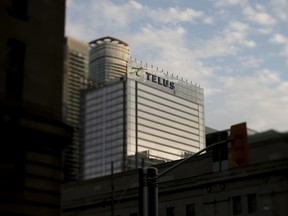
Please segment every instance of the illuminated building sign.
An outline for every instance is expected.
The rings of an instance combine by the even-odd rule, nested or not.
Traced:
[[[150,81],[159,85],[169,88],[173,90],[175,89],[175,83],[161,77],[155,75],[148,72],[145,72],[146,80]],[[148,70],[142,67],[139,68],[131,68],[136,70],[135,71],[135,72],[138,77],[139,77],[143,74],[144,70]]]

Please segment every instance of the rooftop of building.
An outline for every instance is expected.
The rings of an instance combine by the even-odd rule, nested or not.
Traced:
[[[105,43],[112,43],[121,45],[125,46],[129,46],[129,44],[121,40],[114,37],[108,36],[104,36],[106,37],[99,38],[94,40],[90,42],[89,41],[90,46],[93,46],[91,47],[95,46]]]

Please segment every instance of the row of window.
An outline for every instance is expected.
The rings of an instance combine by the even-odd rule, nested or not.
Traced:
[[[120,84],[116,84],[109,87],[110,88],[105,88],[105,97],[107,98],[111,98],[116,97],[121,93],[122,95],[122,91],[118,91],[122,89],[123,89],[123,85],[121,82]],[[103,90],[95,90],[90,92],[86,95],[86,99],[87,101],[92,100],[94,100],[103,95]]]
[[[138,90],[139,88],[138,94],[144,97],[149,95],[149,99],[156,101],[163,98],[162,102],[163,101],[169,101],[171,102],[167,104],[173,103],[174,104],[172,105],[177,104],[181,105],[180,109],[186,109],[182,107],[186,107],[188,110],[189,113],[191,108],[194,109],[198,110],[198,105],[192,102],[172,95],[169,95],[169,98],[167,98],[167,93],[157,90],[153,90],[153,95],[151,92],[151,87],[149,87],[145,85],[138,85]]]
[[[232,197],[232,211],[233,215],[242,215],[245,213],[246,216],[247,212],[248,214],[252,214],[257,212],[257,199],[256,194],[248,194],[246,198],[247,204],[247,210],[246,214],[243,210],[242,204],[241,200],[245,197],[238,196],[234,197]],[[198,214],[196,210],[196,205],[194,204],[186,204],[185,207],[185,216],[197,216]],[[178,215],[176,207],[167,207],[165,210],[165,215],[168,216],[174,216]],[[216,208],[216,213],[214,209],[212,215],[220,215],[222,214],[220,213],[226,209],[218,209],[219,211],[218,213]],[[135,213],[130,213],[129,216],[136,216],[139,214]],[[205,214],[203,215],[208,215],[206,214]],[[120,215],[119,215],[117,216],[122,216]],[[182,209],[181,210],[183,213]]]
[[[116,120],[114,119],[123,117],[123,110],[119,109],[121,107],[119,106],[120,107],[115,106],[117,107],[112,107],[105,110],[99,109],[98,112],[90,112],[88,115],[87,112],[84,120],[88,123],[85,124],[86,128],[89,125],[98,124],[99,122],[102,123],[105,118],[105,122],[107,122],[110,120]],[[110,113],[107,113],[108,112]]]
[[[103,138],[105,138],[105,143],[107,140],[114,141],[117,139],[119,139],[123,138],[123,131],[113,132],[115,133],[110,133],[110,130],[108,134],[105,134],[105,136],[103,136],[103,132],[101,131],[97,131],[99,132],[94,132],[87,134],[84,135],[84,138],[85,146],[87,145],[85,144],[89,142],[89,145],[91,145],[91,142],[97,142]]]
[[[110,109],[106,111],[111,111],[111,113],[107,114],[104,110],[103,112],[101,111],[90,114],[86,116],[86,122],[89,121],[89,123],[93,123],[91,122],[97,123],[95,124],[102,123],[104,119],[106,121],[104,122],[109,122],[111,120],[115,121],[115,120],[119,119],[123,119],[123,112],[121,109],[120,111],[116,109],[116,111],[112,110],[114,109]],[[91,120],[92,119],[94,120]]]
[[[191,133],[189,137],[180,136],[179,134],[174,134],[169,131],[168,132],[160,129],[149,127],[148,127],[144,125],[140,125],[139,123],[138,128],[138,136],[139,134],[140,133],[145,134],[149,134],[153,136],[162,138],[173,141],[177,143],[179,142],[184,144],[188,144],[192,142],[196,137]],[[156,135],[155,133],[156,131]]]
[[[176,123],[178,122],[169,119],[163,118],[146,113],[142,113],[138,116],[140,116],[138,119],[138,124],[146,125],[149,127],[153,128],[158,128],[167,132],[176,134],[180,136],[186,137],[190,137],[192,133],[198,135],[199,133],[199,125],[193,125],[194,127],[190,126],[192,125],[186,126],[188,125],[183,125],[180,123]]]
[[[114,43],[112,46],[109,46],[109,44],[105,44],[104,46],[100,47],[92,48],[90,51],[90,63],[94,62],[93,64],[97,63],[98,62],[105,62],[108,60],[114,62],[115,62],[117,59],[119,63],[127,64],[126,61],[126,60],[128,57],[129,53],[126,47],[118,47],[121,49],[117,49],[117,48]],[[98,59],[101,56],[109,56],[109,57]],[[122,59],[124,60],[121,60]]]
[[[84,156],[84,160],[86,165],[84,166],[92,166],[97,165],[97,164],[102,162],[102,148],[100,151],[94,152],[89,152],[89,154],[85,154]],[[123,152],[123,147],[121,146],[110,150],[104,150],[108,152],[106,152],[105,157],[111,156],[115,156],[113,158],[113,160],[122,160]],[[89,164],[89,162],[94,162],[91,164]]]
[[[123,137],[123,131],[112,131],[114,132],[110,131],[107,131],[105,134],[105,139],[113,140],[118,138],[119,139]],[[92,132],[89,134],[86,133],[84,138],[85,140],[85,142],[89,140],[92,140],[96,138],[99,138],[103,137],[103,131],[98,131],[96,132]]]
[[[162,110],[158,108],[161,106],[154,107],[157,105],[149,106],[153,104],[146,105],[148,104],[139,103],[138,106],[138,111],[147,112],[151,114],[156,115],[169,119],[169,120],[181,122],[181,124],[185,124],[189,126],[192,125],[197,128],[198,126],[199,118],[196,114],[196,116],[183,112],[175,112],[175,110],[170,108],[166,108],[165,106],[165,112]]]
[[[90,110],[90,109],[94,110],[98,108],[99,107],[103,107],[105,104],[105,107],[114,106],[115,104],[122,103],[123,101],[122,94],[120,90],[117,94],[104,95],[100,95],[96,98],[88,99],[88,97],[86,97],[86,102],[85,107],[88,113]]]
[[[191,152],[195,152],[199,151],[199,141],[191,141],[188,143],[181,143],[174,140],[175,141],[169,140],[164,139],[166,138],[157,137],[159,136],[154,136],[150,134],[145,134],[143,133],[138,136],[138,145],[148,148],[150,147],[152,149],[159,149],[159,151],[171,151],[171,153],[180,152],[187,152],[185,151]]]
[[[121,153],[119,153],[115,154],[105,155],[105,159],[103,161],[101,154],[100,157],[96,158],[94,159],[96,160],[89,160],[84,162],[84,168],[87,169],[91,169],[92,171],[98,168],[98,169],[102,167],[102,169],[104,165],[110,167],[109,164],[110,161],[122,161]]]
[[[93,136],[93,134],[90,135],[90,134],[85,137],[85,147],[87,147],[99,145],[99,143],[102,143],[105,138],[105,144],[106,142],[108,146],[109,143],[119,143],[119,144],[123,142],[123,131],[117,131],[114,133],[110,133],[109,135],[105,136],[104,136],[100,134]]]
[[[244,212],[242,203],[244,199],[244,197],[238,196],[234,196],[236,197],[232,197],[232,211],[233,215],[242,215],[246,212]],[[252,214],[257,212],[257,201],[256,194],[248,194],[246,198],[247,204],[247,212],[245,213]],[[195,216],[197,215],[196,212],[195,204],[189,204],[187,205],[186,206],[186,216]],[[170,207],[166,209],[166,216],[175,216],[178,214],[175,214],[175,207]],[[217,208],[213,210],[215,216],[216,215],[220,215],[223,210],[224,212],[224,209],[219,209],[218,208],[219,212],[217,212]],[[216,213],[215,211],[216,209]]]

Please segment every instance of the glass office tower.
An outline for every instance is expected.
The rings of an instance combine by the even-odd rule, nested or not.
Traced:
[[[85,122],[83,134],[84,142],[84,178],[87,179],[111,174],[111,162],[113,162],[114,169],[114,173],[140,167],[144,164],[152,164],[184,158],[204,148],[205,144],[204,109],[204,96],[203,89],[198,86],[186,82],[164,73],[153,68],[144,66],[138,62],[130,60],[128,66],[126,75],[118,78],[100,88],[87,91],[85,98],[83,114]]]
[[[118,77],[125,75],[127,72],[127,66],[129,57],[129,53],[128,44],[114,37],[107,36],[102,38],[97,39],[89,43],[90,45],[90,49],[89,72],[89,79],[95,81],[99,83],[104,82],[108,82]]]

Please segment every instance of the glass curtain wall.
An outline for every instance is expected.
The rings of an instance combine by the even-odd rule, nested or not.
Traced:
[[[124,157],[123,157],[125,145],[124,146],[125,138],[125,119],[124,86],[125,82],[118,82],[100,89],[90,91],[86,95],[85,105],[84,138],[84,178],[86,179],[100,176],[109,175],[111,174],[111,161],[114,165],[114,173],[122,171],[124,161]]]
[[[141,166],[141,162],[156,163],[180,159],[188,156],[200,150],[201,146],[202,129],[203,125],[202,120],[202,112],[203,107],[200,105],[179,97],[167,93],[138,82],[134,80],[128,79],[128,95],[127,93],[128,109],[127,124],[128,132],[127,136],[128,164],[133,168],[130,161],[134,161],[134,168],[137,166]]]

